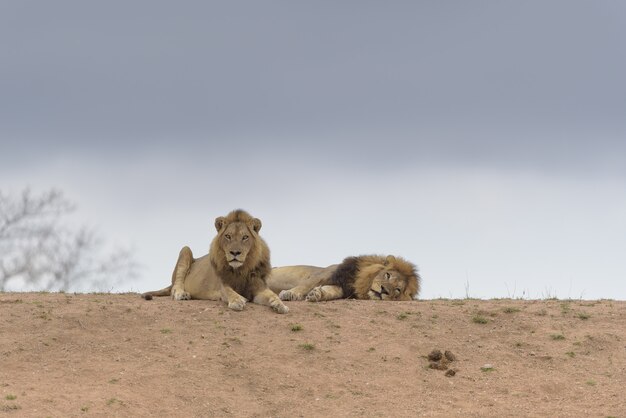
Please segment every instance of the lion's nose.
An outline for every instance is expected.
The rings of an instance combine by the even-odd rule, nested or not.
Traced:
[[[230,254],[235,257],[239,256],[241,253],[241,251],[230,251]]]
[[[389,293],[387,289],[386,290],[385,286],[381,286],[381,290],[380,293],[382,294],[386,294],[388,295]]]

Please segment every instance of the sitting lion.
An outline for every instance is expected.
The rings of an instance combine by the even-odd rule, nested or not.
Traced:
[[[408,301],[414,299],[420,291],[420,278],[416,266],[399,257],[390,256],[368,255],[369,256],[348,257],[340,264],[327,267],[299,266],[278,267],[273,269],[267,283],[271,290],[279,294],[280,300],[305,300],[314,302],[345,298],[399,301]]]
[[[172,285],[160,290],[147,292],[141,295],[148,300],[155,296],[171,296],[176,300],[200,299],[211,300],[222,300],[228,303],[228,307],[234,310],[242,311],[247,301],[269,306],[278,313],[287,313],[289,309],[267,285],[266,280],[271,270],[269,247],[258,234],[261,228],[261,221],[242,210],[234,210],[225,217],[219,217],[214,221],[218,233],[211,243],[209,254],[194,260],[191,250],[186,246],[181,250],[172,276]]]

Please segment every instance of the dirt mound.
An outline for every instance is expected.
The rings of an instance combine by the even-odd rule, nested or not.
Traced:
[[[279,316],[266,307],[248,304],[243,312],[233,312],[217,301],[173,301],[165,297],[146,302],[137,295],[90,294],[0,293],[0,416],[204,416],[283,417],[368,416],[395,417],[436,416],[626,416],[626,400],[622,391],[626,383],[626,302],[604,301],[434,300],[410,302],[385,302],[342,300],[324,303],[288,302],[290,313]],[[446,372],[430,369],[430,361],[448,364]],[[440,350],[435,361],[427,358],[433,348]],[[457,369],[455,377],[445,376]]]

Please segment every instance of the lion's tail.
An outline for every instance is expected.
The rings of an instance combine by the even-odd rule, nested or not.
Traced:
[[[171,295],[171,291],[172,285],[169,286],[160,290],[145,292],[140,296],[146,300],[150,300],[155,296],[169,296]]]

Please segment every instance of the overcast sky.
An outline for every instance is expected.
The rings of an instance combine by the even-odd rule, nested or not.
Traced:
[[[94,226],[114,245],[133,245],[143,269],[141,277],[114,290],[146,291],[167,285],[180,247],[189,244],[196,255],[205,253],[214,234],[213,219],[240,206],[263,220],[262,234],[271,246],[273,265],[337,263],[350,254],[395,253],[417,263],[423,276],[423,298],[466,296],[492,297],[626,298],[626,18],[626,3],[615,1],[370,1],[306,2],[106,1],[0,1],[0,191],[58,188],[79,205],[74,219]]]

